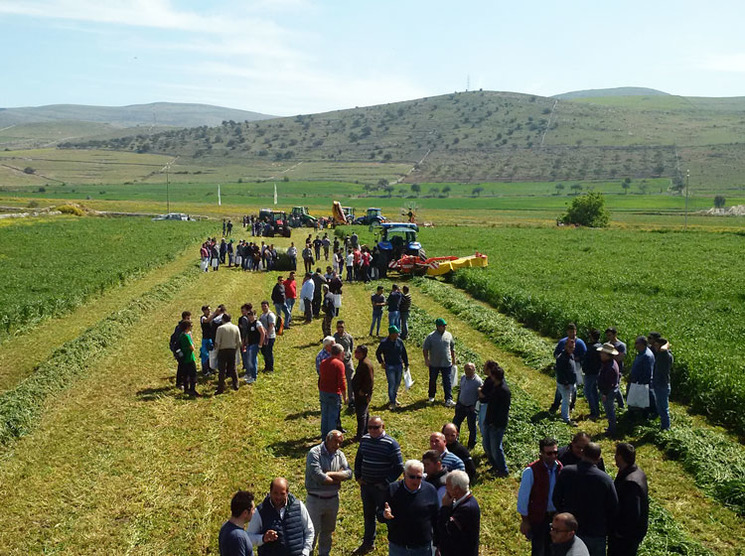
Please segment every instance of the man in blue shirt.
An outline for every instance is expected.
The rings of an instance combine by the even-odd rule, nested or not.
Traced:
[[[252,556],[253,552],[251,540],[245,530],[246,523],[250,522],[255,511],[254,496],[251,492],[239,490],[233,497],[231,501],[231,518],[223,524],[220,530],[218,539],[220,556]]]
[[[632,364],[629,380],[632,383],[650,386],[648,407],[644,409],[643,414],[646,418],[655,404],[654,395],[651,386],[655,361],[654,355],[648,344],[648,339],[644,336],[638,336],[635,341],[635,347],[637,354]]]

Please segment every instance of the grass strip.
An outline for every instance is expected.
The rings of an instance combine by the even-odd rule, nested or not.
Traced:
[[[639,441],[650,441],[672,458],[680,461],[685,469],[691,474],[697,485],[711,496],[740,515],[745,515],[745,456],[740,446],[723,434],[714,430],[694,426],[691,420],[679,412],[675,412],[675,425],[670,431],[661,431],[653,426],[640,426],[633,430]],[[434,298],[453,313],[466,320],[500,347],[518,354],[528,366],[536,370],[552,373],[554,368],[549,362],[552,358],[553,346],[535,332],[521,326],[513,319],[501,314],[496,310],[476,303],[464,293],[449,285],[434,280],[420,279],[415,282],[422,292]]]
[[[28,433],[33,429],[41,414],[46,400],[68,387],[73,380],[85,374],[91,366],[102,358],[108,348],[124,339],[129,328],[143,316],[152,311],[154,304],[170,299],[191,279],[198,275],[199,269],[194,266],[158,285],[131,302],[129,306],[112,314],[91,327],[78,337],[62,345],[53,352],[50,357],[40,364],[33,373],[14,388],[0,395],[0,445],[4,445]]]
[[[508,461],[512,463],[513,475],[523,471],[521,466],[535,458],[537,442],[542,438],[549,436],[556,438],[562,445],[570,440],[571,432],[566,426],[556,421],[537,420],[533,417],[541,411],[539,404],[522,388],[510,383],[512,395],[509,430],[504,447]],[[713,553],[697,542],[689,538],[668,512],[652,499],[650,503],[650,518],[649,529],[639,553],[643,555],[682,554],[693,556],[713,555]],[[412,307],[409,319],[409,341],[421,346],[435,318],[425,311],[416,307]],[[484,364],[482,357],[459,339],[456,343],[456,358],[460,361],[472,361],[479,367]],[[442,302],[447,296],[437,298]]]

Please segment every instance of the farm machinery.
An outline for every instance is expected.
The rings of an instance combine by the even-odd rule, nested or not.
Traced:
[[[482,268],[488,266],[488,257],[476,251],[475,255],[464,257],[447,256],[443,257],[422,258],[417,256],[409,255],[405,255],[397,260],[392,260],[389,264],[389,270],[395,271],[403,274],[435,276],[443,275],[461,268]]]
[[[294,206],[290,214],[289,221],[290,226],[295,227],[315,227],[318,219],[309,213],[308,207],[302,206]]]
[[[263,235],[270,237],[278,236],[285,237],[291,237],[291,229],[288,223],[287,215],[285,211],[278,211],[270,209],[261,209],[259,213],[259,220],[264,223],[265,226]]]
[[[375,225],[385,223],[388,219],[382,215],[382,210],[383,209],[379,208],[372,207],[367,209],[366,214],[357,218],[353,220],[353,224],[364,225]]]

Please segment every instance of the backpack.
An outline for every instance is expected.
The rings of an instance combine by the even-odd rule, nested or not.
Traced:
[[[177,328],[172,334],[169,341],[169,348],[178,361],[183,358],[183,354],[180,348],[180,339],[182,332],[178,326]]]

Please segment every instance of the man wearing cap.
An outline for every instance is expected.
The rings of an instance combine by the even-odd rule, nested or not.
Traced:
[[[446,407],[452,407],[456,405],[452,398],[451,369],[455,362],[454,341],[451,333],[446,330],[447,323],[442,317],[435,320],[436,330],[428,335],[422,345],[425,365],[429,368],[429,387],[428,391],[429,403],[434,402],[435,398],[438,374],[442,374],[442,378]]]
[[[608,428],[605,433],[610,436],[615,435],[616,427],[615,402],[616,394],[619,388],[620,374],[618,364],[615,359],[618,354],[612,343],[607,342],[598,349],[601,357],[601,368],[598,377],[598,388],[608,421]]]
[[[408,358],[405,346],[403,342],[399,337],[400,331],[396,325],[391,325],[388,330],[389,334],[379,345],[376,351],[376,357],[378,361],[385,369],[388,385],[389,407],[392,410],[401,404],[397,401],[397,393],[403,372],[403,368],[409,365]]]
[[[652,383],[657,412],[661,420],[661,430],[668,430],[670,427],[669,400],[671,390],[670,383],[671,370],[674,359],[670,349],[670,345],[666,339],[659,337],[654,340],[655,364]]]
[[[335,529],[339,506],[339,494],[342,482],[351,479],[353,473],[344,454],[340,449],[343,441],[343,434],[337,430],[331,430],[326,436],[324,442],[310,449],[306,458],[305,486],[308,495],[306,506],[314,527],[315,537],[313,543],[314,547],[318,543],[318,556],[329,556],[332,543],[332,534]]]

